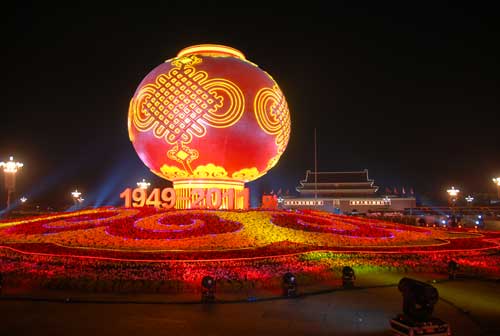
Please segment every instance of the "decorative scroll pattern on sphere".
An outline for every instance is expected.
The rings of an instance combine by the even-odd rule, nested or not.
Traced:
[[[281,155],[282,154],[277,154],[277,155],[271,158],[268,162],[266,167],[266,171],[267,171],[273,168],[278,162]]]
[[[276,135],[276,144],[278,147],[278,152],[279,154],[283,153],[287,145],[289,139],[291,126],[289,110],[285,98],[283,94],[277,85],[274,85],[273,88],[263,88],[257,92],[254,102],[254,110],[256,118],[262,130],[271,135]]]

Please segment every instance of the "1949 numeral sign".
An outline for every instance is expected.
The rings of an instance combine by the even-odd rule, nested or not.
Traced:
[[[249,192],[247,188],[241,191],[233,189],[227,189],[223,190],[218,188],[211,188],[207,189],[199,188],[194,188],[190,190],[189,196],[177,197],[175,190],[172,188],[166,188],[162,189],[156,188],[148,195],[147,190],[142,188],[126,188],[119,196],[124,199],[125,207],[137,207],[152,206],[158,208],[170,209],[174,208],[178,200],[183,200],[186,206],[182,208],[201,209],[218,209],[222,208],[231,210],[236,208],[241,209],[248,208]]]

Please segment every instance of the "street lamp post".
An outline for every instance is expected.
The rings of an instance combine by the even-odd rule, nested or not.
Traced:
[[[23,163],[14,161],[13,156],[10,156],[9,161],[5,162],[0,162],[0,167],[3,167],[5,179],[5,187],[7,191],[7,208],[10,208],[10,203],[11,195],[15,190],[16,178],[16,174],[19,169],[23,167]]]
[[[453,185],[450,190],[449,188],[447,191],[451,205],[452,215],[452,220],[454,223],[455,219],[455,209],[454,207],[458,197],[458,195],[460,192],[460,190],[455,188]]]
[[[137,182],[137,186],[142,189],[147,190],[149,188],[150,184],[149,182],[148,182],[144,179],[141,180],[143,181]]]
[[[71,194],[73,198],[75,205],[77,205],[82,202],[83,202],[84,199],[80,197],[82,193],[75,189],[75,191],[71,192]]]
[[[455,188],[453,185],[450,190],[449,188],[447,191],[447,194],[448,192],[450,202],[452,207],[454,206],[457,200],[457,197],[460,192],[460,190]]]
[[[499,201],[500,199],[500,177],[495,177],[497,178],[493,178],[492,181],[496,184],[497,188],[497,197]]]
[[[465,199],[467,203],[467,205],[471,206],[473,201],[474,201],[474,197],[473,197],[469,195],[470,196],[465,197]]]

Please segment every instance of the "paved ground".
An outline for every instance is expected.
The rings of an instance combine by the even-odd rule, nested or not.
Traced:
[[[83,296],[79,299],[105,299],[113,303],[76,303],[72,301],[65,303],[62,296],[53,295],[61,300],[57,302],[9,299],[4,297],[0,302],[0,335],[72,335],[76,336],[101,335],[165,335],[175,333],[179,335],[362,335],[370,336],[390,335],[388,320],[401,310],[402,296],[394,285],[401,279],[401,274],[381,274],[367,279],[359,279],[357,285],[374,287],[348,290],[337,290],[327,293],[305,296],[293,299],[276,299],[251,302],[242,302],[204,305],[195,303],[185,304],[167,302],[196,299],[192,296],[171,298],[140,295],[123,297],[103,296]],[[451,323],[454,335],[460,336],[489,335],[500,335],[500,286],[499,282],[471,280],[444,281],[438,280],[436,285],[442,298],[436,306],[435,315]],[[144,303],[124,303],[119,300],[135,301]],[[433,276],[427,275],[427,281]]]

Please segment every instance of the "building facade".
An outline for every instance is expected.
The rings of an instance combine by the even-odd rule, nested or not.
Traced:
[[[367,169],[360,171],[336,172],[318,172],[306,171],[305,179],[300,181],[299,185],[296,189],[299,194],[297,197],[285,197],[280,200],[281,207],[288,209],[316,209],[330,212],[347,214],[356,213],[364,213],[376,211],[402,211],[416,206],[416,201],[414,197],[381,196],[377,194],[378,186],[374,185],[374,180],[369,179]]]

